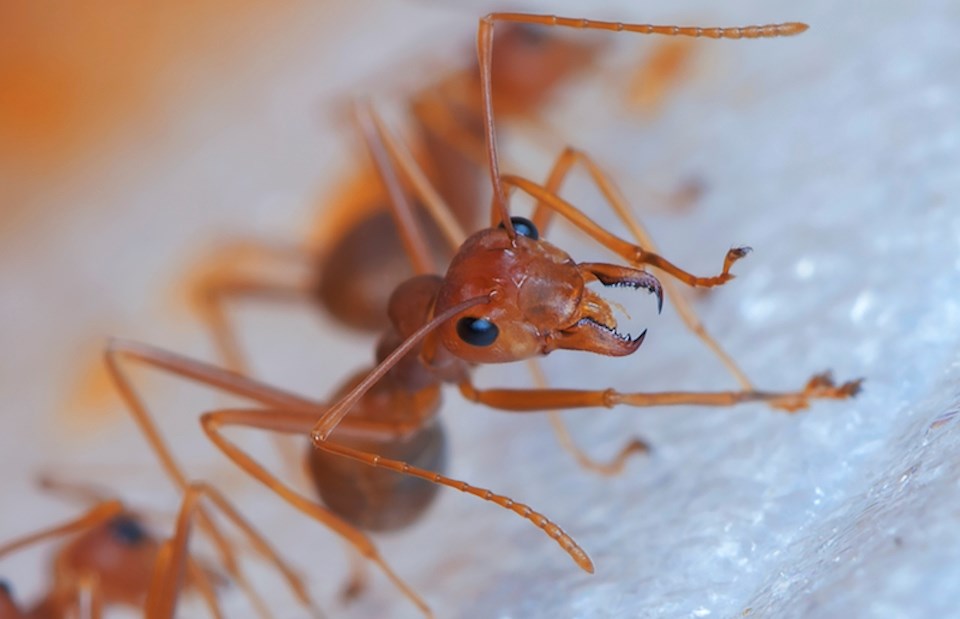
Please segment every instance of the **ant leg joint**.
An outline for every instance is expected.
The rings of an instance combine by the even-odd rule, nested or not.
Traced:
[[[463,397],[469,401],[479,403],[480,399],[479,395],[475,387],[470,382],[464,381],[459,384],[459,389]]]
[[[602,395],[602,400],[603,406],[607,408],[611,408],[615,406],[621,402],[621,394],[614,389],[611,388],[604,391]]]

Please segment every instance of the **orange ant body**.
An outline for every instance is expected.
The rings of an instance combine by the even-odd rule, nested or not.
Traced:
[[[730,267],[747,253],[747,248],[729,250],[720,275],[698,278],[658,254],[610,181],[585,154],[569,149],[562,154],[545,186],[499,171],[494,126],[491,70],[494,23],[511,22],[656,34],[718,38],[751,38],[797,34],[806,29],[801,23],[726,29],[636,25],[524,14],[492,14],[480,20],[478,35],[485,142],[493,190],[491,226],[466,238],[412,159],[366,105],[359,108],[358,119],[391,198],[391,206],[416,275],[392,291],[388,313],[391,323],[377,347],[377,366],[357,372],[327,403],[299,396],[225,369],[142,344],[113,340],[105,351],[108,368],[123,397],[171,477],[183,488],[185,480],[121,363],[134,361],[258,403],[260,408],[215,410],[201,416],[201,425],[211,441],[235,463],[297,509],[331,529],[383,570],[425,614],[431,614],[425,602],[391,571],[364,530],[394,529],[415,519],[429,503],[437,485],[449,486],[518,513],[556,541],[584,571],[593,572],[593,562],[569,535],[543,515],[510,498],[442,475],[443,443],[438,417],[441,384],[456,384],[464,398],[504,411],[535,411],[589,407],[685,405],[724,406],[757,401],[788,412],[806,408],[814,398],[844,399],[858,392],[859,380],[837,386],[825,375],[814,376],[802,389],[790,392],[757,391],[747,384],[739,390],[714,392],[623,393],[610,389],[478,389],[470,379],[474,365],[534,359],[558,349],[578,350],[611,356],[628,356],[640,348],[645,332],[634,338],[619,333],[610,305],[586,286],[591,282],[648,290],[660,304],[672,278],[691,286],[714,287],[731,280]],[[229,425],[311,437],[310,465],[322,504],[298,494],[221,433]],[[556,194],[567,172],[577,163],[585,166],[611,206],[637,238],[638,244],[621,239]],[[581,263],[540,237],[555,212],[619,257],[625,264]],[[427,241],[416,223],[391,158],[427,208],[456,252],[444,276],[435,274]],[[531,220],[510,216],[506,188],[519,190],[539,201]],[[409,477],[435,485],[410,485]]]
[[[387,328],[386,307],[391,289],[412,274],[376,169],[367,166],[334,197],[332,206],[324,209],[319,244],[326,246],[322,252],[269,246],[255,241],[225,246],[197,269],[200,275],[192,292],[204,320],[209,324],[225,362],[234,369],[243,369],[241,354],[223,333],[226,329],[225,304],[238,298],[289,299],[317,304],[342,324],[358,330],[375,333]],[[461,226],[471,230],[479,225],[483,209],[483,173],[485,162],[479,73],[475,67],[448,73],[411,96],[409,109],[417,159]],[[535,112],[546,105],[562,84],[591,65],[598,50],[597,46],[567,41],[522,24],[500,32],[494,64],[497,70],[495,110],[502,118],[534,122]],[[305,282],[292,285],[243,274],[237,267],[238,260],[256,263],[289,262],[305,265],[309,273]],[[439,261],[446,262],[452,256],[433,222],[418,210],[417,216]]]
[[[200,314],[215,335],[220,354],[232,369],[244,369],[240,352],[227,335],[226,304],[244,298],[299,300],[317,304],[344,326],[377,334],[387,328],[386,309],[391,289],[412,274],[377,171],[367,166],[340,190],[323,213],[317,236],[325,248],[320,252],[270,246],[252,240],[224,247],[196,268],[200,275],[192,291]],[[413,148],[419,164],[462,228],[474,229],[481,224],[485,199],[482,177],[485,167],[483,112],[479,71],[474,67],[447,74],[412,95],[409,104]],[[552,134],[536,120],[536,112],[546,106],[563,85],[592,66],[601,46],[571,41],[543,33],[543,29],[527,24],[510,24],[498,36],[498,44],[492,59],[494,110],[499,119],[515,120]],[[308,268],[306,282],[291,285],[241,274],[236,262],[286,262],[288,258]],[[643,66],[632,80],[654,94],[646,97],[660,101],[678,76],[658,67],[665,50],[657,50],[649,60],[658,66]],[[417,209],[417,217],[437,260],[444,263],[453,257],[432,220]],[[687,182],[676,196],[666,197],[671,204],[686,205],[695,200],[701,187]]]
[[[80,517],[13,540],[0,546],[0,558],[40,542],[67,536],[72,538],[58,549],[53,560],[50,590],[29,610],[22,610],[14,600],[11,586],[0,580],[0,619],[56,619],[67,617],[100,618],[106,607],[121,606],[143,609],[147,619],[173,619],[182,589],[188,588],[199,591],[212,617],[223,617],[214,588],[222,579],[190,557],[188,548],[194,519],[198,515],[202,499],[209,501],[244,534],[255,550],[275,566],[295,594],[315,617],[319,613],[300,581],[268,543],[214,487],[200,482],[190,483],[182,500],[174,534],[167,540],[159,539],[148,530],[142,516],[115,499],[106,499],[95,489],[44,479],[43,488],[79,495],[95,505]],[[233,575],[262,615],[271,616],[266,606],[239,571],[234,554],[223,555],[226,570]]]

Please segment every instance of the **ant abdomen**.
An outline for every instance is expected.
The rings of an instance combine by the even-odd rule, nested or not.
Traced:
[[[415,274],[408,261],[396,258],[404,255],[404,248],[389,210],[385,207],[358,223],[339,238],[318,266],[318,275],[314,285],[315,297],[338,321],[356,330],[374,332],[381,331],[389,326],[386,311],[389,298],[397,284]],[[446,250],[438,227],[429,218],[418,216],[437,260],[446,261],[450,256]]]
[[[371,531],[386,531],[404,528],[417,520],[432,503],[440,486],[421,479],[412,477],[381,468],[373,468],[368,464],[316,449],[311,444],[307,456],[307,464],[316,488],[325,505],[353,525]],[[445,472],[447,456],[445,431],[437,418],[406,438],[387,442],[372,440],[334,438],[338,442],[355,449],[378,454],[382,458],[406,462],[413,466],[440,473]]]

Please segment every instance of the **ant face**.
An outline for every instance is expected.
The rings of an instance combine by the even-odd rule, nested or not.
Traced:
[[[596,280],[607,286],[627,286],[647,289],[662,299],[660,284],[651,274],[636,269],[604,264],[578,264],[562,250],[540,239],[531,222],[514,217],[517,236],[513,239],[501,228],[480,231],[468,239],[452,262],[438,295],[434,311],[438,313],[470,298],[491,294],[491,302],[471,308],[438,329],[444,346],[459,358],[472,363],[493,363],[515,361],[546,354],[556,349],[583,350],[611,356],[629,355],[639,348],[645,334],[632,338],[618,333],[610,305],[585,285]]]

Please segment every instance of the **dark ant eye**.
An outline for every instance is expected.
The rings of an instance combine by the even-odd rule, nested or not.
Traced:
[[[125,544],[133,546],[138,544],[147,538],[147,533],[136,519],[129,516],[120,515],[109,522],[109,528],[115,539]]]
[[[464,317],[459,320],[457,324],[457,333],[462,340],[474,346],[489,346],[498,338],[499,330],[495,324],[483,318]]]
[[[532,221],[523,217],[516,216],[510,218],[512,224],[514,229],[518,235],[526,237],[535,240],[539,240],[539,233]],[[504,228],[502,222],[499,227]]]

